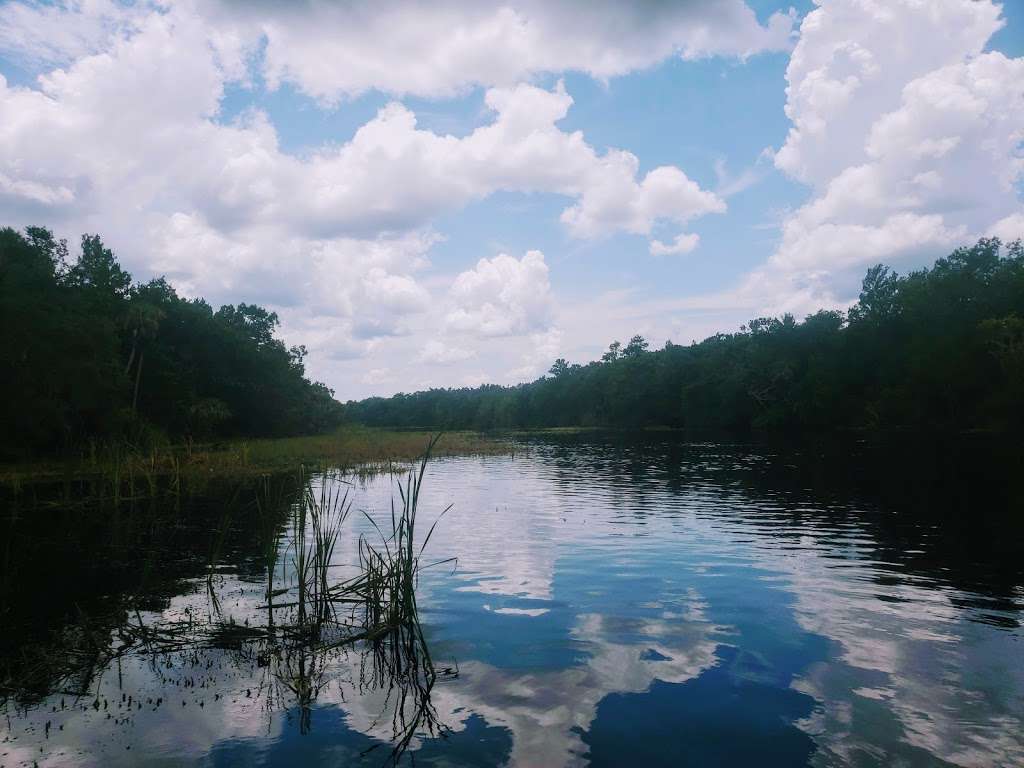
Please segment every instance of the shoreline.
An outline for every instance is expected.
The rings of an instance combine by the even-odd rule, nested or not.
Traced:
[[[342,427],[331,434],[277,438],[233,439],[215,443],[193,444],[172,444],[144,449],[125,447],[108,448],[89,456],[46,459],[35,461],[0,464],[0,486],[15,490],[24,484],[86,480],[99,477],[137,477],[140,483],[151,477],[210,478],[256,476],[294,470],[300,467],[324,469],[374,468],[385,469],[390,462],[406,462],[421,458],[433,433],[424,429],[408,431],[360,427]],[[492,455],[511,452],[509,439],[464,430],[442,433],[432,453],[434,457],[461,455]]]

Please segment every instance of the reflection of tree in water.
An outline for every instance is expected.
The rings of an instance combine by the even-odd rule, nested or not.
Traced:
[[[435,669],[419,620],[415,589],[429,532],[422,542],[415,542],[416,508],[427,458],[397,486],[400,498],[393,504],[390,532],[376,526],[373,538],[359,536],[357,574],[341,581],[333,577],[335,545],[352,508],[347,483],[339,477],[326,477],[317,488],[303,481],[297,499],[265,482],[257,494],[256,545],[266,584],[248,592],[258,605],[235,602],[231,609],[224,609],[227,598],[218,563],[231,516],[230,506],[213,536],[207,570],[205,610],[189,605],[168,615],[138,609],[145,599],[126,598],[112,614],[93,619],[82,613],[13,675],[0,680],[0,706],[9,700],[22,703],[26,713],[48,693],[74,696],[76,710],[88,701],[98,713],[110,707],[109,695],[102,694],[104,676],[116,674],[123,701],[110,709],[120,715],[143,702],[158,709],[165,700],[121,684],[122,665],[143,663],[164,688],[220,689],[216,676],[245,679],[245,697],[270,712],[297,712],[299,734],[309,734],[318,697],[331,683],[348,684],[361,699],[382,698],[381,709],[374,722],[392,743],[388,762],[397,762],[417,736],[436,737],[448,734],[430,700],[435,682],[456,677],[457,671]],[[288,508],[291,522],[281,525],[281,508]],[[230,694],[213,692],[214,701]]]
[[[870,538],[878,563],[898,579],[906,574],[980,596],[976,618],[987,623],[1001,620],[985,607],[1005,613],[1018,612],[1019,585],[1024,581],[1024,517],[1018,513],[1024,503],[1024,456],[1017,440],[990,435],[878,435],[871,439],[854,439],[846,435],[807,435],[800,438],[741,440],[720,435],[566,433],[546,435],[531,447],[535,456],[555,473],[557,489],[574,489],[581,484],[616,488],[615,503],[638,518],[661,514],[669,502],[682,506],[692,501],[712,516],[731,518],[753,508],[744,520],[777,538],[798,539],[810,533],[827,535],[845,525],[858,525]],[[772,516],[759,508],[766,503],[772,506]],[[1010,618],[1005,625],[1016,628],[1020,621]]]

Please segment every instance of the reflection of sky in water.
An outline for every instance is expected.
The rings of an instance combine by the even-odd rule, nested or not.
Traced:
[[[435,663],[458,665],[459,677],[434,688],[434,704],[453,732],[446,740],[422,739],[414,743],[417,764],[619,765],[757,765],[1024,764],[1024,636],[1014,620],[1001,626],[976,620],[978,597],[878,557],[877,534],[854,509],[817,506],[810,496],[754,491],[735,478],[760,471],[758,457],[721,455],[713,448],[690,456],[688,465],[667,474],[658,456],[617,458],[592,449],[575,452],[539,446],[528,456],[439,460],[428,471],[419,525],[453,504],[430,540],[427,560],[457,557],[458,566],[440,565],[421,577],[420,604]],[[206,763],[213,765],[346,763],[380,739],[381,695],[357,692],[352,669],[340,661],[318,699],[311,734],[300,735],[289,711],[270,712],[245,694],[248,670],[231,670],[224,664],[207,672],[223,695],[214,702],[206,689],[180,691],[172,669],[162,689],[145,663],[133,662],[120,675],[148,697],[171,685],[174,703],[136,711],[129,726],[111,726],[105,712],[43,713],[13,720],[1,762],[8,764]],[[355,487],[356,506],[376,516],[388,513],[392,487],[385,477]],[[251,590],[229,577],[225,582],[224,608],[242,616],[257,603]],[[368,525],[356,515],[336,556],[338,563],[354,563],[356,534]],[[170,611],[203,610],[205,598],[200,594],[176,598]],[[108,699],[117,697],[117,672],[109,669],[102,683]],[[39,730],[47,717],[55,722],[41,752]],[[365,759],[378,765],[384,750]]]

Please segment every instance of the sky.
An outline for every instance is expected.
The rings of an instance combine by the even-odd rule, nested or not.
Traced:
[[[581,363],[597,358],[610,342],[643,334],[654,348],[733,331],[753,317],[847,306],[856,299],[865,270],[880,261],[906,273],[982,236],[1024,237],[1024,0],[928,0],[704,1],[520,0],[493,4],[467,0],[284,3],[205,0],[38,2],[0,1],[0,226],[44,225],[74,245],[83,233],[99,233],[137,280],[165,275],[183,296],[223,303],[256,302],[278,312],[285,341],[308,347],[307,370],[344,400],[431,388],[528,381],[543,375],[557,356]]]

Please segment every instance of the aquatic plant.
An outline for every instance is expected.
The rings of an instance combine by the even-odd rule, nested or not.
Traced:
[[[418,468],[409,471],[404,480],[397,478],[396,485],[401,505],[397,508],[393,497],[391,507],[391,531],[387,536],[370,516],[365,515],[380,535],[380,543],[373,543],[365,537],[360,537],[359,548],[361,582],[354,586],[357,592],[363,593],[367,613],[371,618],[371,624],[378,626],[396,626],[408,620],[415,620],[418,614],[415,592],[416,583],[421,566],[420,558],[433,533],[438,521],[451,507],[446,508],[431,526],[418,549],[414,545],[419,496],[428,459],[437,443],[438,437],[430,439],[425,455]],[[430,564],[430,566],[453,562],[449,559]]]
[[[423,431],[384,430],[350,425],[329,434],[298,437],[201,444],[189,440],[180,445],[166,444],[144,447],[121,443],[99,444],[94,440],[80,458],[16,464],[0,464],[0,488],[20,493],[27,487],[59,479],[80,481],[102,478],[116,503],[130,499],[128,475],[137,471],[145,477],[148,495],[180,495],[187,488],[200,488],[212,479],[235,480],[296,471],[300,466],[317,471],[344,470],[351,473],[387,472],[394,461],[416,461],[430,435]],[[432,455],[504,454],[514,450],[508,441],[489,438],[472,432],[449,432],[432,447]]]
[[[205,653],[228,653],[236,665],[250,664],[265,671],[258,691],[268,708],[298,709],[300,731],[308,730],[316,697],[350,653],[359,659],[359,690],[381,690],[386,694],[380,721],[390,722],[393,730],[391,761],[397,761],[417,733],[445,733],[430,703],[430,691],[438,678],[419,620],[416,592],[420,570],[435,564],[421,561],[438,521],[418,540],[417,515],[426,468],[439,438],[432,437],[417,467],[396,475],[389,521],[382,525],[370,518],[372,533],[356,540],[356,574],[340,579],[334,569],[350,565],[336,562],[338,545],[353,510],[353,483],[342,473],[299,474],[294,483],[273,482],[266,475],[256,484],[253,500],[257,561],[267,580],[256,594],[266,601],[239,614],[221,605],[221,564],[230,536],[240,529],[238,492],[218,508],[213,519],[205,568],[209,611],[186,608],[184,614],[147,613],[144,605],[160,566],[152,546],[139,575],[138,589],[110,613],[91,617],[82,612],[49,647],[39,646],[32,658],[0,671],[0,707],[8,697],[26,706],[55,691],[98,702],[105,669],[119,668],[129,657],[142,658],[162,669],[174,659],[198,659]],[[159,524],[141,507],[124,516],[124,526],[146,526],[149,534],[160,536]],[[443,677],[458,674],[449,667]]]

